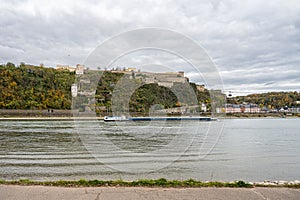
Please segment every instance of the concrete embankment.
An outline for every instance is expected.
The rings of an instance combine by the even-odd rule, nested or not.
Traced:
[[[95,119],[96,116],[94,112],[80,114],[75,110],[57,110],[53,109],[35,110],[30,110],[10,109],[0,109],[0,121],[3,120],[7,121],[8,120],[20,120],[24,121],[25,120],[29,121],[34,120],[34,121],[41,120],[74,120],[72,119],[84,120]],[[102,119],[105,117],[99,117],[98,115],[97,119]]]
[[[6,185],[0,185],[0,199],[11,200],[17,200],[21,199],[24,200],[28,199],[32,200],[47,199],[68,199],[72,200],[83,199],[113,199],[132,200],[136,199],[140,200],[147,199],[170,199],[174,200],[189,199],[197,199],[201,200],[212,199],[228,199],[232,200],[247,199],[261,200],[270,199],[297,200],[300,198],[300,189],[280,188],[264,188],[260,187],[248,188],[177,188],[156,188],[134,187],[86,187],[72,188],[62,187],[40,186],[28,186]]]
[[[0,115],[2,118],[7,117],[72,117],[73,115],[73,111],[71,110],[60,110],[52,109],[34,110],[30,110],[12,109],[0,109]]]

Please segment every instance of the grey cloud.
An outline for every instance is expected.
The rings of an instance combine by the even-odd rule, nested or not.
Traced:
[[[114,1],[69,1],[50,1],[46,3],[34,0],[24,1],[1,1],[0,8],[0,62],[4,63],[10,61],[17,63],[23,61],[34,64],[44,63],[49,66],[54,66],[58,64],[71,64],[82,63],[95,48],[105,40],[121,32],[144,27],[159,27],[177,31],[186,35],[205,48],[209,55],[216,64],[223,78],[225,89],[234,89],[240,92],[244,90],[258,91],[271,90],[294,90],[299,86],[300,40],[300,7],[297,1],[289,0],[285,1],[281,0],[262,2],[258,0],[250,1],[221,1],[217,0],[211,1],[146,1],[142,2]],[[191,75],[193,80],[201,82],[202,78],[186,67],[186,72]],[[248,75],[249,71],[256,73]]]

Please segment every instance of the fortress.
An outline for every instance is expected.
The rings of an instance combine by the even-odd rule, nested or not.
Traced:
[[[122,70],[118,68],[114,69],[114,68],[111,70],[101,70],[99,69],[95,71],[109,71],[112,73],[120,73],[130,75],[131,80],[132,79],[139,79],[147,84],[153,83],[157,83],[160,86],[169,87],[169,88],[173,86],[173,83],[184,83],[189,82],[188,78],[184,76],[184,72],[183,71],[175,72],[164,72],[160,73],[148,72],[141,72],[140,70],[136,70],[136,68],[123,68]],[[67,65],[57,65],[56,69],[59,70],[67,70],[71,72],[75,72],[77,75],[81,75],[86,73],[87,69],[84,65],[79,64],[78,63],[76,67],[72,67]]]
[[[153,83],[157,83],[160,86],[169,87],[169,88],[173,86],[173,83],[177,82],[178,83],[185,83],[189,81],[187,77],[184,77],[184,73],[183,71],[175,72],[165,72],[159,73],[149,72],[145,72],[137,71],[136,68],[125,68],[127,69],[119,70],[111,70],[112,73],[122,73],[127,74],[131,76],[130,78],[133,79],[139,79],[147,84]]]

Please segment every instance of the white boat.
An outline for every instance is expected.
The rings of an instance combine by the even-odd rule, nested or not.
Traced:
[[[120,121],[127,121],[128,119],[124,116],[105,116],[104,119],[105,122],[109,122]]]

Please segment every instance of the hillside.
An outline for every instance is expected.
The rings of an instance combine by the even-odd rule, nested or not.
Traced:
[[[279,109],[285,107],[295,107],[299,106],[300,98],[300,93],[296,91],[292,92],[273,92],[258,94],[252,94],[245,96],[238,96],[233,98],[229,100],[229,102],[239,104],[246,102],[247,103],[252,103],[256,104],[261,108],[265,107],[271,109]]]
[[[72,104],[71,87],[75,80],[75,72],[70,72],[67,70],[58,70],[51,68],[21,64],[20,66],[17,66],[12,63],[8,63],[4,65],[0,65],[0,109],[25,109],[29,110],[52,109],[71,109]],[[130,99],[130,112],[147,113],[152,106],[159,104],[164,108],[172,108],[191,103],[189,100],[189,95],[184,95],[180,98],[182,102],[179,102],[178,99],[172,90],[180,94],[186,94],[187,87],[191,87],[195,92],[199,103],[205,103],[209,106],[210,101],[209,97],[209,93],[206,89],[201,92],[196,89],[196,84],[192,83],[175,83],[172,88],[163,87],[155,83],[146,84],[136,90],[132,95]],[[120,73],[113,73],[109,71],[104,71],[98,84],[98,85],[95,97],[96,99],[95,106],[98,108],[105,108],[97,111],[101,112],[106,112],[111,110],[112,99],[112,95],[115,86],[118,81],[124,74]]]
[[[8,63],[5,65],[0,65],[0,108],[3,109],[71,109],[71,94],[70,90],[71,84],[74,82],[75,74],[68,71],[58,71],[52,68],[47,68],[21,64],[20,66],[16,66],[12,63]]]
[[[23,109],[30,110],[53,109],[70,110],[72,105],[71,86],[75,81],[75,72],[70,72],[67,70],[58,70],[41,66],[26,65],[24,64],[17,66],[12,63],[0,65],[0,109]],[[193,94],[186,94],[190,86],[196,93],[198,104],[205,103],[209,110],[211,100],[207,88],[202,91],[197,90],[195,83],[175,83],[171,88],[160,86],[155,83],[150,83],[139,88],[134,92],[130,98],[129,112],[145,113],[149,112],[153,105],[161,104],[161,108],[172,108],[184,105],[191,105],[195,102],[191,102],[189,97]],[[300,93],[296,91],[294,92],[272,92],[260,94],[252,94],[245,96],[239,96],[227,99],[227,103],[239,104],[246,103],[251,103],[256,104],[261,108],[278,109],[284,107],[295,107],[299,106],[300,98]],[[105,71],[102,75],[97,87],[95,98],[96,98],[95,106],[102,109],[95,109],[99,112],[104,112],[111,111],[112,95],[115,86],[120,79],[125,74]],[[177,96],[173,93],[184,94],[181,96]],[[156,105],[156,109],[160,109]]]

